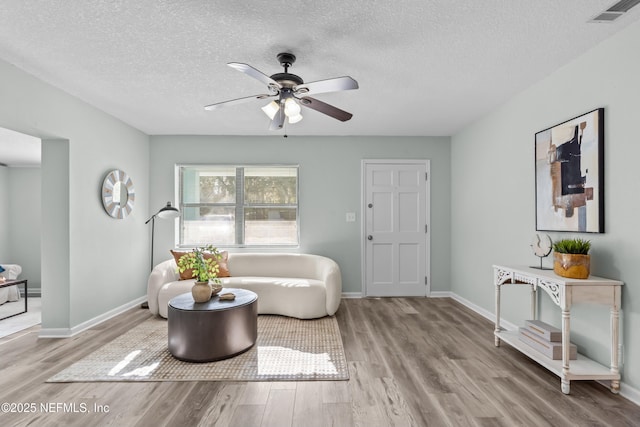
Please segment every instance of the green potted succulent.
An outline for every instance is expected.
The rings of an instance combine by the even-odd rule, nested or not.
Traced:
[[[553,243],[554,255],[554,272],[563,277],[581,279],[587,279],[590,274],[590,257],[589,253],[591,246],[591,241],[577,238],[571,239],[563,239]]]
[[[220,284],[220,279],[217,277],[219,273],[219,266],[218,261],[221,257],[218,249],[209,244],[202,247],[197,247],[181,256],[178,261],[177,266],[180,273],[191,270],[191,275],[196,281],[192,289],[192,294],[195,302],[206,302],[210,300],[212,295],[217,294],[223,288]]]

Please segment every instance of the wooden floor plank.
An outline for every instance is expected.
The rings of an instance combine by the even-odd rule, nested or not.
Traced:
[[[338,427],[349,427],[354,425],[353,420],[353,415],[350,403],[327,403],[322,405],[322,408],[324,415],[325,426]]]
[[[184,422],[184,417],[180,417],[178,412],[174,419],[169,422],[168,426],[181,426],[190,425],[228,427],[232,425],[231,421],[235,414],[240,399],[244,392],[244,384],[240,383],[220,383],[217,388],[217,392],[209,402],[208,407],[205,403],[201,412],[202,416],[194,415],[192,424]],[[194,390],[193,397],[197,399],[198,395],[197,390]],[[209,388],[214,387],[214,383],[206,383]]]
[[[161,383],[148,397],[151,402],[137,424],[138,426],[151,425],[158,426],[167,425],[167,420],[171,419],[177,411],[180,411],[185,404],[186,398],[191,392],[197,384],[188,382]],[[119,399],[127,395],[123,393],[122,395],[114,396],[105,396],[105,400],[111,401],[114,399]],[[122,405],[114,404],[114,408],[120,409]],[[118,413],[118,415],[124,415],[124,413]],[[171,402],[170,406],[166,402]]]
[[[240,399],[239,404],[246,405],[266,405],[269,394],[271,387],[271,382],[250,382],[245,385],[243,394]]]
[[[300,382],[296,388],[295,401],[293,411],[292,426],[325,427],[327,423],[324,417],[322,394],[323,385],[322,382]]]
[[[200,420],[210,418],[212,413],[215,413],[217,418],[223,413],[228,400],[226,390],[221,390],[224,388],[224,384],[212,382],[198,382],[188,389],[188,393],[184,398],[181,405],[174,411],[170,419],[167,420],[167,424],[171,425],[178,424],[193,426],[198,425]],[[170,399],[161,399],[166,403]],[[232,418],[229,414],[228,418]]]
[[[277,388],[270,391],[269,396],[262,419],[261,427],[289,427],[293,426],[293,414],[295,402],[296,390],[283,388]]]
[[[325,381],[321,382],[322,386],[322,403],[350,403],[350,398],[348,390],[348,382],[344,381]]]
[[[236,407],[232,418],[229,424],[230,426],[245,427],[260,427],[261,425],[266,405],[248,404],[241,404]]]

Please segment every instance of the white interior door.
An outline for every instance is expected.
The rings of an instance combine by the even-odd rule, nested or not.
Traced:
[[[366,296],[426,296],[428,292],[428,257],[428,208],[427,204],[428,186],[428,161],[382,161],[364,160],[363,164],[364,238],[364,292]]]

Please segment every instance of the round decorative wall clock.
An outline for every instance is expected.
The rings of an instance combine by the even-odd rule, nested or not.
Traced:
[[[133,184],[130,177],[123,170],[115,169],[108,173],[103,182],[102,189],[102,200],[105,211],[112,217],[118,219],[124,219],[131,213],[135,199],[135,192]]]

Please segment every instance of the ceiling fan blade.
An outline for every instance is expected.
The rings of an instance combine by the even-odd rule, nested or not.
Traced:
[[[236,63],[232,62],[227,64],[227,65],[252,77],[258,80],[274,90],[282,88],[282,85],[260,71],[249,65],[244,63]]]
[[[235,99],[225,101],[208,105],[204,107],[204,109],[210,111],[221,107],[226,106],[243,103],[251,100],[258,99],[266,99],[271,98],[277,95],[261,94],[258,95],[254,95],[252,96]]]
[[[350,120],[354,116],[350,113],[340,109],[331,105],[310,97],[301,97],[300,100],[300,104],[306,107],[317,111],[344,122]]]
[[[306,83],[299,85],[294,88],[294,92],[301,95],[313,95],[323,93],[357,89],[359,88],[357,81],[348,76],[341,77]]]
[[[285,118],[284,108],[280,108],[276,113],[270,125],[269,130],[280,130],[282,129],[284,124]]]

